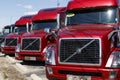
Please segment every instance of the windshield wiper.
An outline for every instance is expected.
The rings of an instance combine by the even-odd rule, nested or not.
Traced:
[[[109,23],[97,22],[92,23],[95,24],[107,24]]]
[[[74,25],[78,25],[79,24],[71,23],[73,24],[68,24],[68,26]]]

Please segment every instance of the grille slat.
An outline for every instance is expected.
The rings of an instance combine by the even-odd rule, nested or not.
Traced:
[[[62,39],[60,43],[59,54],[59,58],[60,56],[59,61],[62,63],[72,63],[87,64],[91,64],[89,65],[93,64],[97,64],[96,65],[100,64],[100,46],[99,42],[100,43],[99,39]]]
[[[28,38],[30,39],[26,38],[28,39],[22,39],[22,50],[29,51],[39,51],[40,49],[40,39],[38,38]]]
[[[17,44],[17,39],[15,38],[7,38],[6,41],[6,46],[16,46]]]

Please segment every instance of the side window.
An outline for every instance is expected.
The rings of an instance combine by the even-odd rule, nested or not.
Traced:
[[[14,32],[18,32],[18,28],[16,26],[14,29]]]

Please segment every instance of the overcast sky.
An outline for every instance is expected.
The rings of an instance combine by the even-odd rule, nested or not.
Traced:
[[[60,4],[60,7],[65,6],[66,6],[69,0],[1,0],[0,5],[0,11],[1,9],[0,14],[0,31],[2,30],[3,26],[7,25],[14,24],[16,20],[17,20],[22,16],[24,15],[37,13],[40,9],[55,7],[57,6],[57,2],[61,3]]]

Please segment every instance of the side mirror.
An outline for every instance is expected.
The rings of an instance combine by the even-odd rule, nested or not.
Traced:
[[[13,24],[11,25],[9,26],[11,26],[10,31],[11,29],[11,33],[14,32],[15,25]]]
[[[2,34],[4,34],[4,28],[2,28]]]
[[[13,32],[17,31],[16,30],[15,25],[13,28]]]
[[[61,28],[60,27],[60,13],[58,13],[57,16],[57,29]]]
[[[13,30],[13,26],[10,27],[10,31],[12,34]]]
[[[33,28],[33,23],[31,23],[30,30],[30,32]]]
[[[66,13],[65,12],[61,12],[57,14],[57,24],[58,28],[60,28],[64,26],[66,26]]]
[[[26,26],[27,32],[29,32],[29,25],[27,21]]]
[[[44,32],[49,33],[51,32],[51,29],[50,28],[46,28],[45,27]]]

